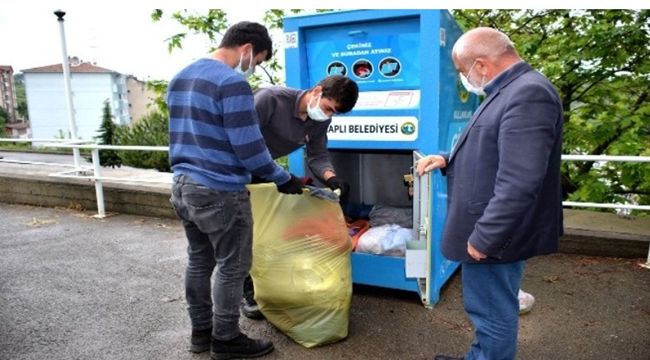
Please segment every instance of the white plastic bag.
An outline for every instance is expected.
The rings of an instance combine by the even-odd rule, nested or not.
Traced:
[[[406,249],[406,243],[412,239],[412,230],[395,224],[389,224],[369,228],[360,238],[357,247],[355,251],[380,255],[397,256],[404,257]]]

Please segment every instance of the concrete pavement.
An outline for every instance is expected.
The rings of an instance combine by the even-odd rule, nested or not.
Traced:
[[[207,354],[194,355],[186,351],[189,331],[183,292],[183,269],[185,261],[185,242],[182,229],[176,220],[118,214],[101,220],[91,217],[95,213],[56,208],[44,208],[0,203],[0,359],[209,359]],[[646,259],[624,259],[558,254],[531,259],[525,272],[523,288],[535,295],[537,302],[531,313],[520,318],[519,359],[648,359],[650,352],[650,271],[637,266]],[[350,316],[349,336],[343,342],[313,349],[304,349],[264,321],[241,320],[241,327],[250,334],[272,338],[277,348],[267,359],[430,359],[437,353],[462,354],[472,339],[471,328],[462,309],[458,272],[443,290],[441,302],[432,310],[425,309],[415,294],[368,287],[355,287]]]

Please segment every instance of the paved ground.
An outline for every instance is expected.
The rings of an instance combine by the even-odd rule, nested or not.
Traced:
[[[209,359],[207,354],[195,355],[186,351],[189,327],[183,296],[184,236],[181,228],[175,220],[123,215],[98,220],[85,213],[69,210],[0,204],[0,359]],[[624,259],[563,255],[531,259],[525,272],[524,289],[536,295],[537,303],[531,313],[521,317],[519,359],[648,359],[650,352],[650,271],[637,266],[645,259]],[[350,316],[349,337],[341,343],[305,350],[264,321],[241,320],[242,327],[250,334],[272,338],[277,348],[267,359],[430,359],[439,352],[462,354],[472,339],[471,328],[463,312],[459,285],[460,275],[456,274],[443,292],[441,302],[432,311],[423,308],[415,294],[368,287],[355,287]]]

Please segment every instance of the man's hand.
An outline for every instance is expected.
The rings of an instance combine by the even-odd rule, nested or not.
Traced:
[[[303,190],[302,191],[303,185],[300,179],[295,176],[296,175],[291,174],[291,176],[290,180],[283,184],[279,185],[277,185],[278,191],[285,194],[302,194]]]
[[[488,256],[484,254],[479,251],[475,248],[468,242],[467,245],[467,251],[468,253],[474,260],[479,261],[487,257]]]
[[[327,186],[332,190],[340,189],[340,193],[339,197],[342,199],[347,199],[350,187],[348,183],[343,180],[340,179],[335,176],[332,176],[325,181]]]
[[[431,155],[421,159],[417,161],[417,166],[416,170],[418,175],[421,176],[435,169],[442,168],[446,168],[446,162],[443,156],[437,155]]]

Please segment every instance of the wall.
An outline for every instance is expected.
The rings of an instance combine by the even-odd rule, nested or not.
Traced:
[[[69,128],[69,124],[63,77],[62,73],[24,73],[29,116],[31,123],[33,138],[52,138],[59,137],[59,130],[62,130],[67,138]],[[97,134],[102,118],[103,102],[107,99],[113,104],[113,100],[116,96],[116,88],[113,83],[113,77],[111,73],[71,73],[71,84],[78,138],[91,141]]]
[[[127,79],[128,98],[129,106],[129,114],[131,123],[139,121],[142,117],[150,111],[148,105],[152,103],[152,99],[157,95],[154,92],[146,88],[145,82],[141,81],[134,77],[130,76]]]

